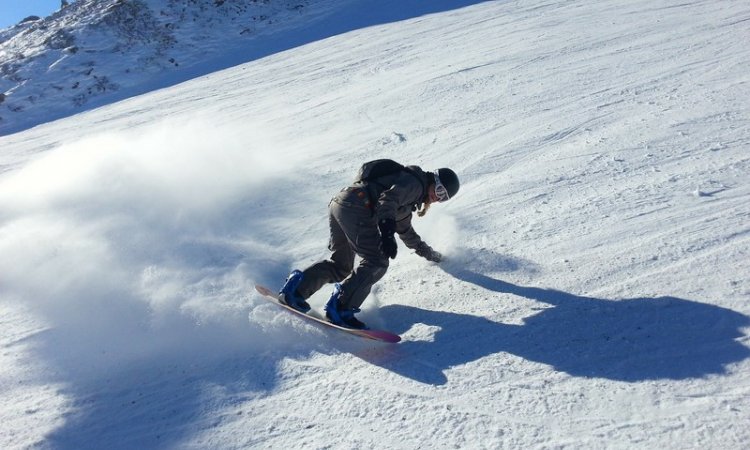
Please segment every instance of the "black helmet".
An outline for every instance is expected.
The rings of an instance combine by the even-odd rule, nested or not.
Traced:
[[[459,180],[455,172],[448,168],[441,168],[434,172],[436,186],[438,183],[445,187],[449,198],[451,198],[455,196],[459,190],[460,185]]]

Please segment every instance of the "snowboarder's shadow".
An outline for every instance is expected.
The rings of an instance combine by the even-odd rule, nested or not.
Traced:
[[[388,305],[380,309],[381,317],[395,333],[403,334],[420,327],[431,332],[426,340],[406,340],[394,348],[359,356],[373,363],[412,379],[429,384],[443,384],[447,382],[446,370],[502,351],[528,360],[552,366],[555,370],[579,377],[594,377],[630,382],[664,379],[679,380],[725,373],[728,365],[750,358],[750,349],[737,340],[744,335],[741,328],[750,326],[750,318],[734,311],[713,305],[672,297],[642,298],[613,300],[581,296],[556,290],[521,286],[489,277],[468,269],[448,266],[444,270],[457,278],[496,293],[514,295],[546,304],[540,312],[524,319],[522,324],[506,324],[478,316],[430,310],[401,305]]]

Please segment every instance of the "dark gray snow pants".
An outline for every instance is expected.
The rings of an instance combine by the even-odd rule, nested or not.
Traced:
[[[303,271],[303,278],[298,289],[299,294],[306,299],[312,295],[328,283],[342,282],[342,293],[340,308],[345,309],[359,308],[369,294],[373,285],[383,277],[389,265],[389,259],[380,251],[380,236],[375,215],[369,205],[369,199],[363,189],[352,186],[342,191],[329,203],[330,249],[332,254],[329,260],[317,262]],[[358,267],[354,268],[355,254],[361,258]]]

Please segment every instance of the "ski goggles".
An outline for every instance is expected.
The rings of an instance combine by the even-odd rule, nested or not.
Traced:
[[[444,202],[450,199],[450,196],[446,187],[442,184],[436,171],[434,172],[435,188],[435,193],[438,198],[438,202]]]

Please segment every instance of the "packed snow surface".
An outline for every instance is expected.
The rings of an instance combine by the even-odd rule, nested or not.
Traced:
[[[289,22],[268,40],[296,42],[287,49],[185,82],[0,138],[0,448],[426,448],[748,448],[750,441],[750,76],[750,3],[738,0],[466,1],[394,1],[342,0],[326,21],[349,24],[337,35],[304,41]],[[385,156],[429,169],[451,166],[463,180],[459,195],[414,222],[418,233],[447,258],[442,264],[429,263],[404,248],[366,302],[360,320],[404,337],[398,345],[379,344],[313,325],[261,299],[252,288],[256,282],[278,290],[288,272],[326,257],[328,200],[351,181],[362,161]],[[320,310],[331,289],[325,288],[310,300]]]

